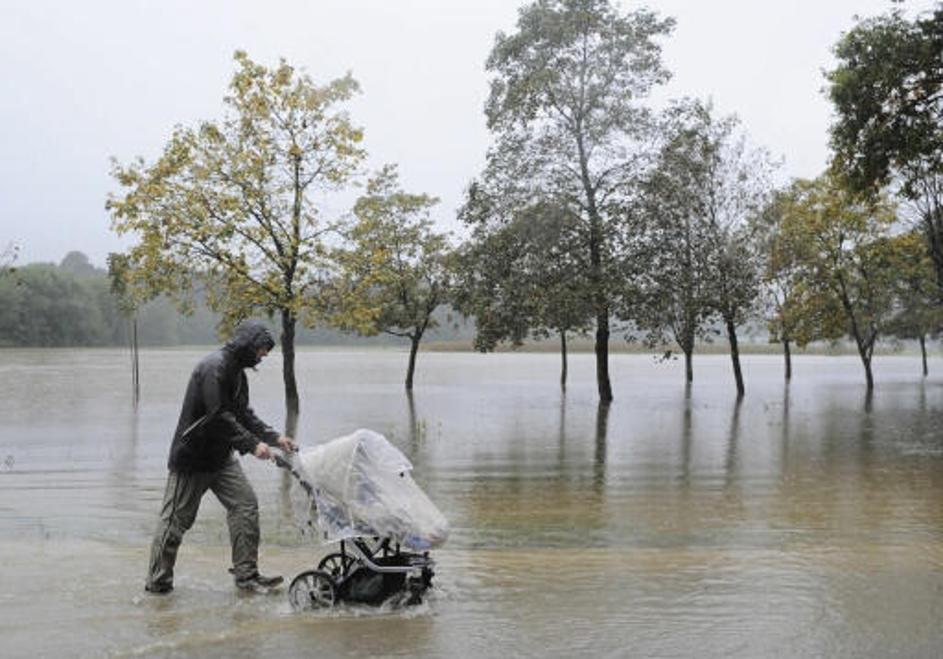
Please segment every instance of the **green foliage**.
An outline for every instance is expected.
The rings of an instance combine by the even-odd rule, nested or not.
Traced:
[[[571,242],[578,232],[578,219],[561,208],[539,202],[517,212],[506,226],[485,230],[480,225],[461,253],[458,267],[460,283],[456,292],[456,307],[464,313],[477,319],[476,349],[484,352],[493,350],[503,341],[519,347],[529,335],[539,339],[547,338],[551,333],[586,332],[594,309],[586,294],[585,270],[574,257]],[[464,212],[473,212],[470,202]]]
[[[694,350],[695,339],[708,339],[707,322],[713,311],[711,305],[708,248],[710,233],[706,215],[701,203],[706,175],[706,158],[710,158],[712,147],[702,129],[705,107],[698,102],[677,103],[666,111],[661,119],[658,132],[661,142],[652,167],[643,180],[635,213],[642,221],[640,234],[644,245],[635,282],[636,291],[629,305],[620,310],[622,316],[633,321],[638,328],[646,332],[646,343],[653,347],[672,339],[687,355]]]
[[[122,306],[122,299],[115,295],[112,282],[104,271],[90,264],[84,254],[74,252],[58,266],[50,264],[31,264],[18,268],[15,277],[0,277],[0,346],[39,346],[78,347],[123,345],[127,340],[126,310]],[[211,344],[217,342],[215,328],[220,318],[207,309],[198,296],[192,317],[182,317],[169,300],[161,297],[135,307],[140,319],[140,339],[146,345]],[[81,264],[80,274],[76,274],[75,264]]]
[[[835,152],[834,168],[844,176],[855,190],[875,195],[885,186],[892,186],[913,203],[917,212],[917,224],[926,241],[930,258],[935,267],[938,300],[943,301],[943,4],[937,4],[935,9],[912,20],[905,19],[899,10],[863,21],[842,37],[834,49],[839,64],[827,76],[837,117],[831,129],[831,142]]]
[[[906,20],[898,11],[862,21],[842,37],[834,49],[838,65],[826,75],[830,84],[829,94],[837,112],[837,119],[830,132],[838,166],[858,191],[876,190],[895,176],[902,175],[908,196],[916,195],[915,182],[925,174],[943,172],[943,5],[938,5],[935,10],[913,21]]]
[[[887,326],[887,332],[903,339],[920,339],[924,337],[937,335],[943,328],[943,308],[939,304],[938,292],[935,282],[935,272],[923,237],[914,231],[889,238],[892,243],[890,249],[896,255],[897,265],[897,278],[895,312]]]
[[[95,276],[100,274],[100,271],[92,265],[85,254],[79,251],[69,251],[59,265],[59,270],[79,277]]]
[[[100,277],[78,277],[51,264],[31,264],[17,269],[17,277],[0,277],[0,345],[33,346],[63,346],[106,345],[113,341],[115,314],[107,288],[107,283]]]

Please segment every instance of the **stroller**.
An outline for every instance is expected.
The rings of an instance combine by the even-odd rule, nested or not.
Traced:
[[[310,610],[333,606],[340,601],[379,605],[389,601],[411,605],[420,603],[424,594],[431,586],[434,563],[428,551],[445,542],[449,523],[410,476],[412,466],[403,454],[378,433],[362,429],[351,434],[303,451],[292,462],[279,456],[275,463],[291,472],[310,496],[317,511],[317,525],[323,542],[339,542],[339,550],[322,558],[316,568],[302,572],[293,579],[288,590],[289,601],[295,610]]]

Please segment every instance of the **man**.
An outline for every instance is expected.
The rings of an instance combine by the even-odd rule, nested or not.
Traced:
[[[252,320],[241,323],[228,343],[199,362],[191,374],[168,460],[169,472],[159,522],[152,545],[149,568],[145,590],[159,594],[169,593],[173,587],[173,571],[177,553],[184,533],[193,525],[202,496],[210,489],[226,509],[232,549],[232,573],[238,588],[249,590],[274,587],[282,582],[282,577],[265,577],[259,574],[257,563],[260,532],[257,499],[233,452],[251,453],[258,459],[266,460],[272,457],[271,446],[277,446],[286,451],[296,450],[293,439],[279,434],[255,416],[248,404],[248,383],[244,369],[257,366],[275,345],[272,335],[261,323]]]

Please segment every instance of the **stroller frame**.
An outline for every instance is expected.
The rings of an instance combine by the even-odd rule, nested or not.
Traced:
[[[313,610],[332,606],[340,602],[353,602],[379,605],[389,601],[410,605],[421,604],[423,595],[431,586],[434,562],[427,553],[419,554],[405,551],[388,538],[355,537],[340,541],[340,551],[327,554],[320,561],[315,569],[302,572],[293,579],[288,589],[289,601],[295,610]]]

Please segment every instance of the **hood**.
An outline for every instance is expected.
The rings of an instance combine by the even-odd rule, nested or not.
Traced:
[[[237,326],[231,339],[225,344],[224,349],[235,354],[240,368],[247,368],[256,366],[259,362],[257,354],[259,349],[264,348],[270,351],[275,345],[275,341],[269,329],[259,321],[253,320],[245,320]]]

